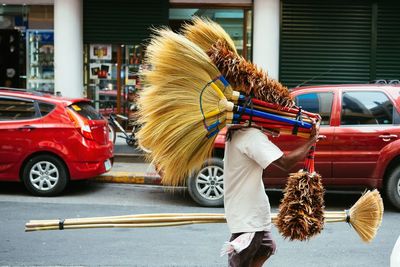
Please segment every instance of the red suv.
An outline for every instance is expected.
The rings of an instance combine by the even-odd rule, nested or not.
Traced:
[[[35,93],[0,88],[0,181],[22,181],[30,192],[36,195],[47,196],[57,195],[64,190],[69,180],[87,179],[106,172],[112,167],[113,147],[109,139],[107,122],[91,105],[90,101],[86,99],[70,99]]]
[[[295,89],[291,92],[297,105],[310,112],[318,113],[323,117],[319,133],[323,139],[318,142],[315,161],[316,170],[322,175],[324,184],[327,189],[354,189],[377,188],[384,192],[387,198],[396,208],[400,209],[400,86],[370,84],[372,85],[334,85],[302,87]],[[210,159],[199,172],[192,175],[188,180],[189,193],[195,201],[206,206],[212,206],[223,205],[223,152],[225,141],[225,131],[222,131],[216,139],[214,158]],[[274,166],[270,166],[264,173],[264,181],[266,188],[281,188],[285,185],[288,174]],[[304,139],[294,136],[283,135],[271,140],[285,152],[291,151],[299,145]],[[290,171],[295,172],[303,167],[300,161],[297,166]]]

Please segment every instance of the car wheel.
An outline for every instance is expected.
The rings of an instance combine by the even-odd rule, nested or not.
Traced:
[[[198,172],[192,174],[188,179],[188,191],[193,200],[199,204],[203,206],[210,207],[217,207],[223,205],[224,190],[223,179],[224,170],[223,172],[223,161],[218,158],[213,158],[206,161],[202,167]]]
[[[56,195],[60,193],[64,190],[66,186],[68,181],[68,177],[66,168],[63,162],[54,156],[48,155],[40,155],[32,158],[26,163],[23,170],[22,179],[26,188],[35,195],[42,196],[52,196]]]
[[[398,168],[394,169],[388,178],[386,185],[386,195],[391,204],[396,208],[400,210],[400,167],[396,167]]]

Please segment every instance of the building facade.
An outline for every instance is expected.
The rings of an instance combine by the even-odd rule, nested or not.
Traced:
[[[0,29],[1,37],[0,86],[26,87],[41,91],[58,92],[63,95],[72,97],[85,96],[94,99],[99,108],[107,108],[109,100],[115,101],[119,113],[125,110],[123,104],[125,100],[134,101],[135,95],[141,84],[138,74],[147,67],[143,63],[144,47],[151,33],[150,27],[164,25],[177,29],[193,16],[207,16],[220,23],[231,36],[242,55],[264,69],[271,76],[289,87],[308,84],[351,83],[367,83],[377,79],[400,80],[400,27],[400,2],[387,0],[356,0],[351,2],[343,0],[230,0],[137,0],[133,1],[123,0],[0,0]]]

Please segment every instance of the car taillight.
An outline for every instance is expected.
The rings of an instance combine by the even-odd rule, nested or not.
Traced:
[[[73,111],[69,109],[67,109],[67,114],[68,112],[69,117],[74,124],[75,126],[78,130],[85,138],[93,140],[94,139],[93,137],[91,128],[87,119],[83,118]]]

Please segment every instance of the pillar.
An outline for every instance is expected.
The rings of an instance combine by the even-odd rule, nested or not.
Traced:
[[[54,0],[54,52],[55,92],[60,92],[62,96],[71,97],[83,97],[83,32],[82,9],[82,0]]]
[[[280,0],[254,0],[254,11],[253,52],[253,62],[263,69],[265,71],[267,71],[269,76],[275,79],[279,79],[279,59],[280,29]]]

